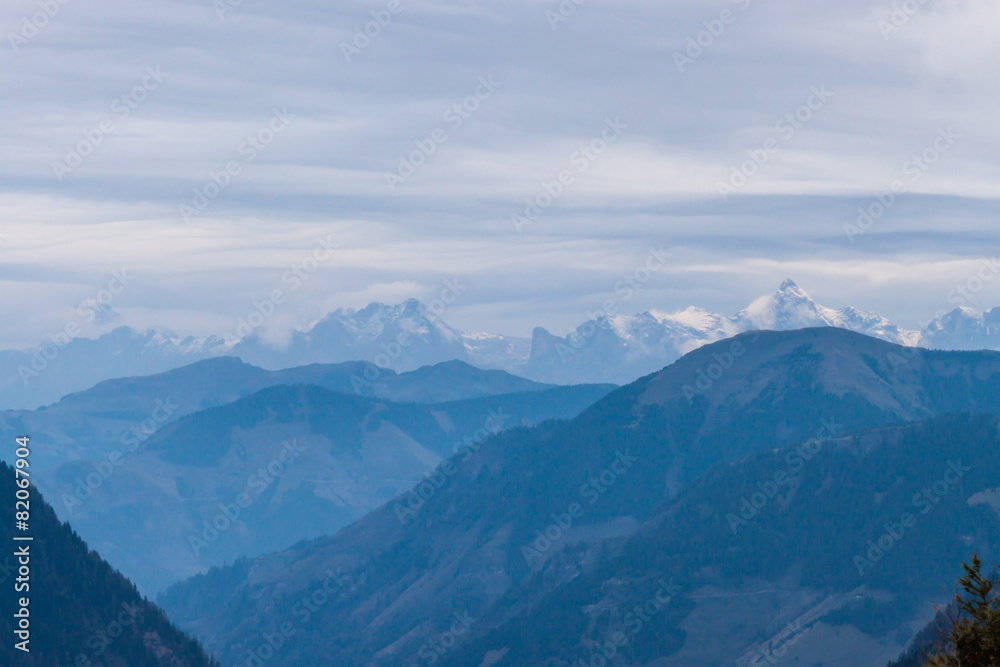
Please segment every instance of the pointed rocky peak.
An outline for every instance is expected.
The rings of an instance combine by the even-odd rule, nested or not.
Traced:
[[[776,294],[791,293],[806,295],[806,293],[799,287],[795,281],[787,277],[779,286]]]
[[[362,308],[340,308],[325,316],[306,331],[316,334],[332,325],[345,330],[360,340],[370,340],[381,336],[388,328],[399,327],[415,333],[419,331],[426,332],[434,328],[450,339],[454,332],[439,319],[428,317],[429,310],[420,300],[412,298],[395,305],[391,305],[380,302],[373,302]]]
[[[924,346],[939,349],[965,350],[1000,349],[1000,311],[996,308],[984,312],[965,306],[961,306],[941,315],[930,322],[921,332],[920,344]]]
[[[785,279],[778,288],[773,297],[778,304],[811,305],[813,309],[819,310],[817,306],[810,296],[799,286],[792,279]]]
[[[373,302],[361,309],[357,310],[353,310],[349,312],[348,318],[359,321],[388,320],[395,319],[405,314],[411,314],[420,311],[423,307],[417,299],[408,299],[400,304],[391,305],[380,302]]]
[[[423,316],[426,314],[427,310],[426,306],[419,300],[415,298],[411,298],[404,301],[398,308],[400,316]]]
[[[945,315],[945,318],[955,320],[979,320],[983,319],[983,314],[981,311],[965,306],[956,308]]]
[[[785,279],[773,295],[761,297],[753,302],[746,308],[730,319],[737,330],[766,329],[782,330],[834,325],[835,313],[815,303],[808,294],[790,279]]]
[[[972,325],[978,325],[983,323],[985,314],[971,308],[962,306],[942,314],[928,323],[923,330],[926,335],[939,335],[943,333],[954,333],[959,329],[966,328]]]

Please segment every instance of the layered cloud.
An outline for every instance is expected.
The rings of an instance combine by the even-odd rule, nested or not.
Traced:
[[[534,323],[566,330],[603,299],[653,246],[672,246],[675,264],[644,287],[633,307],[669,309],[696,302],[725,312],[791,274],[824,300],[877,310],[908,326],[937,309],[953,285],[966,279],[995,236],[997,166],[997,6],[987,0],[811,3],[751,0],[716,2],[467,2],[273,3],[233,0],[177,2],[18,0],[0,7],[0,112],[0,274],[9,316],[0,326],[2,346],[29,345],[63,322],[122,266],[134,268],[137,278],[112,306],[128,324],[221,334],[311,249],[317,237],[333,234],[340,249],[272,322],[278,328],[306,322],[337,306],[432,295],[444,278],[462,276],[471,285],[448,318],[458,326],[524,335]],[[898,180],[902,187],[859,236],[844,231]],[[977,308],[1000,303],[1000,291],[988,285]],[[535,213],[539,214],[518,234],[511,216]],[[609,121],[623,127],[613,143],[602,136]],[[956,139],[943,151],[937,137],[950,130]],[[735,189],[721,198],[720,182]]]

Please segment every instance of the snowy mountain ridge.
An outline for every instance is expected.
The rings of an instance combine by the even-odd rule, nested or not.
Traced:
[[[269,370],[312,364],[361,360],[399,372],[456,359],[483,368],[504,370],[536,381],[563,384],[611,382],[621,384],[658,370],[703,345],[753,329],[785,330],[827,326],[847,329],[902,345],[958,350],[1000,349],[1000,307],[984,312],[960,307],[932,321],[921,331],[903,329],[881,315],[851,307],[835,309],[820,305],[792,280],[785,280],[773,294],[762,296],[731,317],[693,306],[674,312],[653,310],[631,315],[602,316],[584,323],[564,337],[537,327],[530,338],[454,330],[416,298],[393,305],[373,303],[363,308],[339,308],[303,329],[293,331],[285,345],[273,345],[254,332],[237,341],[215,337],[182,337],[166,330],[139,330],[121,326],[95,339],[79,338],[57,344],[49,340],[34,349],[0,351],[0,408],[35,408],[105,379],[162,372],[210,357],[230,355]]]

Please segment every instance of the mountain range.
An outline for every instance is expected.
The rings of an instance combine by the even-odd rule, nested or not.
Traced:
[[[42,409],[0,412],[0,437],[9,441],[29,432],[35,445],[32,466],[35,484],[54,500],[56,512],[146,593],[235,558],[283,548],[305,538],[331,533],[413,486],[458,448],[475,447],[494,432],[572,417],[616,387],[614,385],[555,386],[537,383],[497,370],[482,370],[454,360],[399,374],[387,369],[374,378],[365,363],[317,364],[271,372],[230,357],[220,357],[151,376],[107,380]],[[222,506],[240,514],[218,537],[210,527]],[[242,493],[247,507],[237,506]]]
[[[168,589],[157,600],[179,626],[205,643],[226,666],[242,663],[259,638],[274,630],[299,601],[337,579],[321,605],[296,625],[296,639],[284,647],[279,664],[405,665],[432,662],[449,665],[580,665],[617,652],[628,665],[759,664],[767,652],[794,643],[803,665],[886,664],[923,625],[969,549],[995,553],[1000,542],[995,485],[1000,404],[1000,353],[917,350],[830,326],[785,332],[751,332],[700,347],[662,370],[615,390],[574,418],[498,433],[460,464],[407,522],[399,519],[405,493],[335,534],[210,571]]]
[[[268,371],[243,362],[234,357],[218,357],[154,375],[106,380],[86,390],[67,395],[55,403],[35,410],[9,410],[0,412],[0,437],[12,438],[29,432],[41,446],[32,461],[35,470],[46,470],[63,463],[105,457],[116,449],[135,449],[161,428],[191,413],[228,404],[268,387],[301,384],[315,385],[337,392],[400,402],[434,403],[551,389],[556,386],[533,382],[498,370],[481,370],[459,361],[444,362],[405,373],[383,370],[373,377],[365,363],[315,364],[276,371]]]
[[[375,377],[390,370],[400,372],[451,360],[461,360],[478,367],[504,370],[539,382],[559,384],[600,383],[623,384],[660,369],[700,346],[752,329],[786,330],[820,326],[843,328],[904,345],[944,349],[1000,349],[1000,307],[983,313],[963,306],[937,318],[920,331],[903,330],[882,316],[852,308],[832,309],[817,304],[794,282],[786,279],[774,294],[759,298],[734,316],[723,316],[694,307],[676,312],[649,311],[633,315],[601,316],[586,322],[564,337],[536,327],[530,339],[455,330],[413,298],[395,306],[375,303],[361,309],[338,309],[302,330],[294,331],[285,345],[270,344],[253,329],[239,341],[214,337],[181,337],[164,330],[138,330],[121,326],[94,339],[54,335],[33,350],[0,350],[0,409],[29,409],[55,402],[63,396],[110,378],[154,374],[218,356],[237,356],[244,361],[271,370],[316,363],[366,361]]]
[[[440,462],[460,451],[465,457],[493,434],[550,420],[571,418],[613,389],[614,385],[584,385],[427,404],[402,403],[335,392],[317,385],[274,385],[226,405],[199,411],[164,426],[133,451],[126,447],[100,458],[66,463],[35,476],[36,485],[54,499],[58,515],[71,522],[84,539],[147,593],[155,593],[168,585],[236,559],[282,549],[302,540],[332,533],[419,484],[431,494],[448,481],[448,475],[431,475]],[[416,495],[412,505],[419,507],[423,500]]]

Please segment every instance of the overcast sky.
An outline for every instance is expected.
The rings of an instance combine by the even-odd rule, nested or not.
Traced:
[[[910,0],[909,14],[888,1],[583,1],[423,2],[7,0],[0,5],[0,267],[5,315],[0,322],[0,347],[27,347],[75,319],[78,303],[99,293],[123,267],[133,277],[111,304],[123,324],[197,334],[226,333],[264,296],[281,287],[290,297],[268,324],[274,331],[306,324],[337,307],[435,297],[447,278],[469,285],[444,318],[458,328],[524,335],[538,324],[562,334],[612,294],[615,282],[644,262],[651,246],[671,249],[671,264],[653,276],[624,310],[674,310],[694,304],[729,314],[791,277],[823,304],[871,309],[911,327],[934,314],[998,247],[1000,5],[993,0]],[[293,293],[281,276],[313,253],[318,237],[338,244],[333,254]],[[896,180],[897,195],[860,235],[844,232]],[[968,304],[981,309],[1000,304],[1000,276]],[[535,217],[517,230],[512,216]]]

